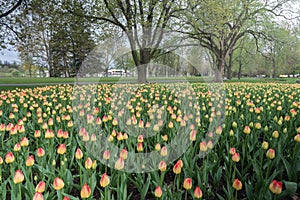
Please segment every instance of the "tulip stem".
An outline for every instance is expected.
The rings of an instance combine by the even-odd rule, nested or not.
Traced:
[[[164,178],[165,174],[165,172],[161,172],[160,183],[160,185],[163,185]]]
[[[238,191],[236,189],[235,194],[235,200],[238,200]]]
[[[22,200],[22,194],[21,187],[21,183],[17,184],[19,185],[19,192],[20,200]]]
[[[57,192],[58,200],[62,200],[61,194],[61,190],[57,190]]]
[[[185,200],[187,200],[187,189],[185,192]]]

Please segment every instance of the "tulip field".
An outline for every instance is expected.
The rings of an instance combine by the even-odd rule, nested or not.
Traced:
[[[144,85],[122,84],[58,85],[0,91],[0,199],[31,199],[35,200],[100,199],[106,200],[149,199],[190,199],[223,200],[246,199],[252,200],[289,199],[300,199],[300,84],[262,83],[227,83],[221,84],[187,83],[157,84],[153,83]]]

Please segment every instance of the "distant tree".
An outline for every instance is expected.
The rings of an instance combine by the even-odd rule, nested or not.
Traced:
[[[165,30],[175,11],[177,11],[177,1],[173,0],[168,1],[148,0],[131,1],[111,0],[96,0],[92,3],[95,7],[95,12],[92,14],[84,16],[90,19],[104,21],[120,28],[126,35],[130,44],[131,52],[138,74],[138,82],[143,83],[147,82],[147,69],[148,65],[158,52],[158,48],[163,38]],[[73,10],[69,10],[73,13],[78,14]]]
[[[273,16],[280,15],[284,9],[285,6],[288,6],[289,1],[283,0],[274,1],[268,0],[264,1],[254,0],[233,0],[229,1],[209,0],[204,0],[202,1],[188,1],[189,8],[190,12],[183,12],[180,18],[182,18],[185,25],[180,31],[199,41],[200,45],[210,50],[217,63],[215,70],[215,79],[217,82],[222,81],[223,74],[225,69],[229,71],[228,76],[229,80],[231,77],[231,72],[233,52],[238,41],[246,35],[250,34],[258,38],[264,34],[260,31],[267,16]]]

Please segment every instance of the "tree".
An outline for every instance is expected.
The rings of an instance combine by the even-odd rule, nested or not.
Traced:
[[[41,0],[33,0],[28,3],[26,10],[18,15],[17,22],[20,32],[18,33],[20,40],[17,45],[19,52],[30,55],[40,65],[44,65],[46,64],[49,70],[50,77],[63,75],[66,76],[75,76],[81,64],[88,53],[95,45],[91,37],[93,29],[91,29],[91,25],[89,21],[81,17],[71,15],[63,8],[63,2],[58,0],[49,2]],[[78,2],[78,7],[82,7],[82,3]],[[79,10],[80,12],[84,12],[84,10]]]
[[[120,0],[105,0],[101,1],[95,1],[94,4],[98,10],[94,15],[83,15],[90,19],[94,19],[104,21],[120,28],[126,35],[130,44],[131,52],[138,74],[138,82],[143,83],[147,82],[147,74],[146,74],[148,65],[158,52],[158,48],[162,40],[167,26],[171,19],[173,14],[177,11],[176,6],[176,1],[174,0],[167,1],[151,0],[144,0],[132,1],[128,0],[124,1]],[[70,12],[77,14],[74,10],[70,10]],[[106,9],[103,10],[103,5]]]
[[[225,69],[228,70],[228,78],[231,79],[231,72],[233,52],[238,41],[246,35],[249,34],[259,37],[265,34],[260,31],[267,14],[278,15],[277,12],[282,11],[282,8],[287,5],[288,1],[284,0],[273,1],[269,0],[262,1],[256,0],[229,0],[225,1],[211,0],[205,0],[201,1],[189,1],[189,9],[192,12],[186,12],[182,13],[181,17],[186,25],[181,31],[182,32],[199,41],[200,45],[210,50],[217,63],[215,70],[215,80],[218,82],[222,81],[223,74]]]

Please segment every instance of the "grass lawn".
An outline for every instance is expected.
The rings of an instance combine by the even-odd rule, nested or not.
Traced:
[[[24,88],[35,87],[36,85],[41,86],[48,84],[68,83],[72,84],[76,82],[76,78],[22,78],[24,77],[16,78],[0,77],[0,90],[11,90],[17,88]],[[276,79],[268,78],[243,78],[239,80],[236,78],[229,80],[224,80],[224,82],[257,82],[268,83],[272,82],[283,83],[293,83],[300,82],[300,78],[274,78]],[[137,79],[137,77],[102,77],[100,78],[79,78],[78,81],[82,83],[87,83],[91,82],[96,83],[105,83],[128,82],[132,82],[134,83]],[[150,82],[161,81],[179,81],[200,82],[210,82],[214,79],[211,77],[167,77],[169,78],[163,77],[151,77],[148,79]],[[9,85],[11,84],[19,84],[17,85]],[[26,85],[31,84],[33,85]]]

